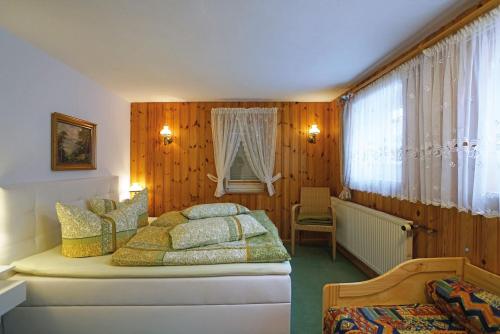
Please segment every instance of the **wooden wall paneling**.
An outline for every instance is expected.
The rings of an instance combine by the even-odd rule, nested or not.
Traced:
[[[288,240],[290,225],[290,207],[299,201],[300,187],[304,185],[328,185],[328,167],[325,163],[325,157],[331,149],[329,131],[330,103],[259,102],[199,102],[185,103],[133,103],[131,109],[131,182],[141,182],[150,189],[149,214],[157,216],[167,211],[178,210],[193,204],[220,201],[235,201],[254,209],[265,209],[276,224],[283,238]],[[213,107],[255,107],[278,107],[278,128],[275,173],[281,172],[283,177],[275,183],[276,194],[271,198],[266,194],[229,194],[217,199],[213,196],[216,184],[207,178],[206,173],[215,174],[210,112]],[[317,122],[322,131],[319,142],[314,145],[306,143],[307,130],[313,122]],[[174,143],[165,146],[159,132],[166,123],[173,132]]]

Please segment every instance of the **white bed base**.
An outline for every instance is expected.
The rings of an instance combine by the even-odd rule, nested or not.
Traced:
[[[4,334],[20,334],[37,333],[42,334],[91,333],[122,334],[133,333],[192,334],[196,333],[213,334],[237,333],[246,334],[290,334],[291,303],[256,303],[248,304],[216,305],[173,305],[161,306],[116,305],[26,306],[18,307],[5,315],[2,320]],[[7,263],[54,247],[60,239],[60,229],[55,214],[54,205],[56,201],[81,205],[85,199],[94,196],[105,196],[109,198],[118,198],[118,177],[110,177],[28,184],[0,189],[0,198],[5,205],[5,211],[0,213],[0,224],[5,224],[3,231],[8,231],[6,242],[0,238],[0,263]],[[141,289],[140,283],[136,289]]]
[[[173,306],[78,306],[24,307],[18,308],[8,314],[5,318],[5,334],[17,333],[22,334],[85,334],[94,333],[117,334],[135,334],[140,333],[157,334],[192,334],[196,333],[211,334],[223,334],[227,333],[250,334],[260,333],[265,334],[290,334],[290,303],[280,304],[209,305]]]

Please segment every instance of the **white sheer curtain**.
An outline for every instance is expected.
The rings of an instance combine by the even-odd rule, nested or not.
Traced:
[[[460,210],[488,216],[500,216],[500,8],[497,8],[433,47],[358,93],[352,101],[352,109],[344,123],[344,139],[346,147],[344,168],[345,178],[351,188],[446,207],[456,207]]]
[[[496,9],[449,38],[442,41],[405,66],[404,90],[405,122],[405,156],[402,198],[445,207],[456,207],[460,210],[488,216],[499,216],[500,171],[500,10]]]
[[[401,186],[402,160],[402,119],[403,115],[402,102],[402,83],[398,71],[389,75],[360,91],[352,99],[348,118],[344,124],[344,144],[346,148],[345,153],[344,173],[347,177],[346,181],[348,186],[353,189],[370,192],[375,192],[383,195],[398,196]]]
[[[230,168],[236,156],[240,143],[243,143],[245,154],[250,167],[258,179],[267,185],[268,192],[271,197],[275,192],[273,183],[281,177],[281,173],[273,176],[275,161],[277,122],[277,108],[214,108],[212,111],[212,129],[214,148],[214,154],[217,177],[210,174],[208,174],[209,179],[217,183],[217,188],[215,192],[215,197],[220,197],[224,195],[224,179],[229,177]]]
[[[250,108],[238,112],[238,120],[240,128],[241,139],[243,144],[247,160],[252,170],[259,180],[267,185],[268,192],[271,197],[275,192],[273,183],[281,177],[281,173],[273,176],[275,161],[276,141],[277,119],[277,108]]]
[[[351,124],[351,116],[352,104],[348,99],[344,105],[342,116],[341,137],[341,149],[342,151],[340,155],[341,161],[341,167],[342,169],[340,174],[342,183],[342,189],[338,197],[343,200],[351,200],[351,192],[349,188],[350,184],[351,176],[351,164],[352,160],[350,159],[352,143],[351,142],[352,137],[351,136],[352,131]]]
[[[218,108],[220,109],[212,109],[211,115],[212,131],[215,165],[217,177],[211,174],[208,174],[209,179],[217,183],[215,194],[216,197],[220,197],[225,194],[224,185],[224,180],[229,174],[230,168],[236,156],[240,144],[239,125],[237,119],[237,113],[232,112],[230,109]]]

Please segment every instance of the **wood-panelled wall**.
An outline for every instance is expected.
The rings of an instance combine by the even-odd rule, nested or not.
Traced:
[[[263,103],[247,102],[187,102],[185,103],[133,103],[131,107],[131,181],[140,183],[150,188],[149,214],[156,216],[170,210],[179,210],[195,204],[220,201],[240,203],[252,209],[265,209],[278,228],[283,239],[289,239],[290,230],[289,219],[291,206],[299,201],[300,186],[326,186],[330,184],[329,160],[338,146],[332,139],[331,132],[338,128],[330,118],[332,103],[267,102]],[[282,178],[275,183],[276,193],[272,198],[265,193],[225,195],[219,199],[213,196],[216,184],[207,178],[207,173],[215,174],[213,147],[210,118],[211,109],[217,107],[278,107],[278,129],[275,172],[282,174]],[[306,138],[308,129],[312,123],[317,123],[321,131],[318,142],[314,144],[307,143]],[[165,123],[173,130],[174,143],[165,146],[159,132]]]
[[[265,209],[278,228],[283,239],[290,239],[290,207],[299,200],[300,187],[309,185],[330,187],[332,194],[337,195],[341,191],[340,174],[340,144],[341,104],[335,101],[331,103],[268,102],[264,103],[244,102],[218,103],[204,102],[180,103],[133,103],[131,114],[131,180],[146,185],[150,190],[150,215],[158,215],[169,210],[178,210],[194,204],[221,201],[234,201],[255,209]],[[215,107],[278,107],[278,133],[275,170],[284,176],[274,184],[277,192],[273,197],[263,194],[226,195],[219,199],[214,197],[215,184],[206,177],[207,173],[215,174],[210,118],[210,110]],[[490,219],[459,212],[455,209],[445,209],[434,206],[408,202],[363,192],[353,191],[353,201],[369,207],[411,220],[426,227],[434,229],[436,233],[428,235],[424,232],[417,232],[414,241],[414,257],[465,256],[474,264],[500,274],[500,219]],[[318,144],[307,144],[306,139],[308,127],[316,121],[321,132]],[[158,133],[164,124],[168,124],[173,131],[174,143],[166,147]]]
[[[489,219],[482,216],[459,212],[455,209],[446,209],[431,205],[425,205],[421,203],[413,203],[382,196],[376,194],[357,191],[352,191],[352,201],[390,214],[412,220],[418,224],[437,231],[432,234],[427,234],[423,231],[415,233],[413,257],[465,256],[469,258],[472,263],[500,275],[500,218]],[[331,162],[330,171],[334,173],[330,178],[330,186],[333,193],[338,194],[341,189],[340,176],[338,172],[340,164],[339,147],[333,150],[337,152],[331,156]],[[332,114],[330,118],[333,126],[331,130],[332,142],[339,143],[342,104],[335,100],[332,104]]]

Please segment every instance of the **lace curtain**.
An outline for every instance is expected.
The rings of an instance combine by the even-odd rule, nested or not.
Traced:
[[[347,106],[344,121],[344,150],[346,155],[344,166],[344,181],[350,188],[358,190],[377,193],[389,196],[398,196],[401,186],[402,160],[401,154],[402,144],[402,116],[403,112],[402,99],[402,85],[399,74],[395,72],[374,83],[354,96]]]
[[[277,119],[277,108],[214,108],[212,111],[212,130],[214,145],[214,154],[217,177],[210,174],[208,176],[212,181],[217,182],[216,197],[220,197],[225,194],[224,187],[224,179],[229,177],[230,168],[235,158],[240,142],[243,143],[245,155],[252,171],[261,182],[266,184],[269,195],[272,196],[275,192],[273,183],[281,177],[281,173],[273,176],[275,162]]]
[[[488,216],[500,216],[500,8],[497,8],[402,66],[357,94],[352,102],[351,119],[344,123],[344,141],[353,145],[346,153],[344,165],[351,169],[348,185],[352,188],[444,207],[456,207],[460,210]],[[396,119],[397,101],[401,101],[401,124]],[[398,84],[402,90],[397,94]],[[382,119],[373,119],[374,114]],[[401,128],[402,137],[397,137]],[[392,122],[391,129],[386,126]]]

